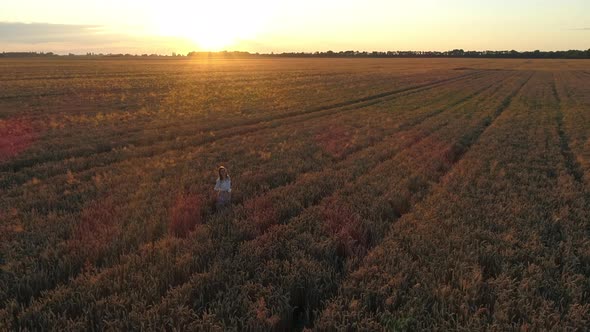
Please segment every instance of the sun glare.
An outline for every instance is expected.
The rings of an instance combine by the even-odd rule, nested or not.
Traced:
[[[155,30],[158,35],[184,38],[195,44],[198,49],[205,51],[217,51],[234,46],[241,41],[252,40],[263,28],[273,8],[272,2],[268,1],[248,2],[229,1],[221,2],[205,2],[199,1],[193,2],[173,1],[165,6],[156,9],[154,13]]]

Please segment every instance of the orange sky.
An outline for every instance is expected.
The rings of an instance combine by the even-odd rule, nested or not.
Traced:
[[[284,2],[266,0],[184,1],[175,0],[85,1],[63,0],[43,1],[21,0],[4,3],[0,16],[0,51],[54,51],[62,53],[73,52],[156,53],[187,52],[193,50],[240,50],[254,52],[265,52],[333,50],[447,50],[457,48],[480,50],[493,49],[540,50],[590,49],[590,0],[565,0],[561,1],[531,0],[512,1],[422,0],[409,1],[365,0],[318,1],[304,0]]]

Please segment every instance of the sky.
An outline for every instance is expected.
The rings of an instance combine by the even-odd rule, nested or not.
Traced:
[[[590,0],[584,0],[479,0],[299,0],[295,1],[265,0],[184,1],[178,0],[109,0],[95,1],[73,0],[19,0],[3,2],[0,14],[0,51],[52,51],[56,53],[150,53],[169,54],[173,52],[235,50],[254,52],[294,52],[362,50],[371,51],[404,50],[436,50],[441,51],[454,49],[477,50],[551,50],[590,49]]]

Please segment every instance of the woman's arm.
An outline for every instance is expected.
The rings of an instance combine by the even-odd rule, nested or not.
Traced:
[[[216,184],[214,188],[215,191],[221,191],[220,180],[221,179],[217,179],[216,182]]]

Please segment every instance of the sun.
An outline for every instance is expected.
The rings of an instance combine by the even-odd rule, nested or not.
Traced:
[[[216,31],[212,29],[203,33],[186,34],[186,37],[198,45],[201,49],[213,51],[218,51],[224,48],[234,46],[238,39],[238,35],[232,31]]]
[[[201,1],[190,2],[180,1],[170,1],[158,8],[154,12],[155,29],[157,34],[164,36],[179,37],[194,43],[201,51],[218,51],[237,46],[240,41],[254,39],[262,29],[274,5],[269,1],[248,2],[242,1],[226,1],[222,2],[210,1],[205,2]]]

